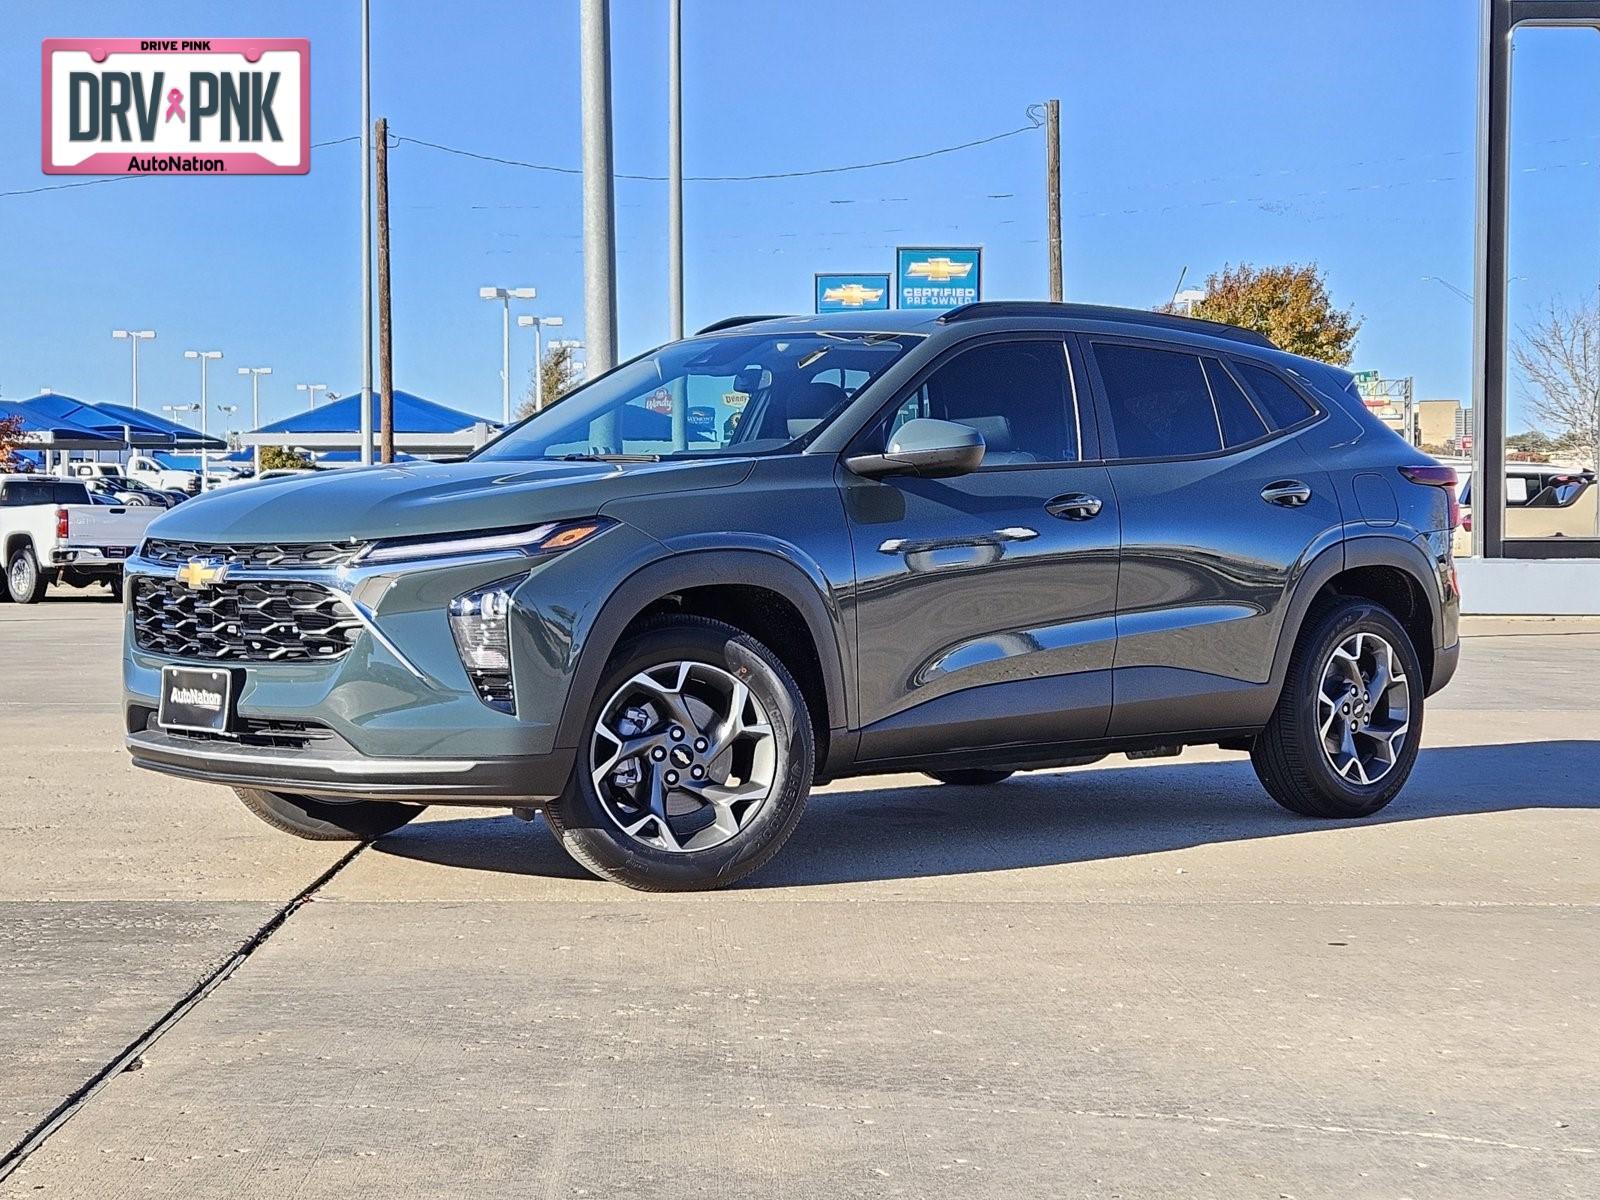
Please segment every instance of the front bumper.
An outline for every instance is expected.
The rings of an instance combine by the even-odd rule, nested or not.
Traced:
[[[337,800],[365,799],[437,804],[533,805],[559,794],[571,769],[572,752],[520,758],[469,759],[366,757],[344,747],[320,750],[291,750],[170,734],[156,728],[127,734],[125,742],[135,766],[173,776],[233,787],[255,788]]]
[[[266,577],[319,582],[344,594],[363,627],[347,652],[327,659],[268,661],[215,658],[196,662],[139,646],[132,602],[127,608],[123,670],[126,745],[137,767],[233,787],[256,787],[331,799],[368,798],[436,803],[528,805],[561,793],[576,753],[555,743],[584,629],[606,593],[594,585],[621,550],[644,551],[649,540],[620,526],[564,554],[533,561],[504,555],[321,571],[298,567],[229,570],[228,579]],[[445,615],[451,597],[514,574],[525,576],[514,594],[511,653],[517,711],[508,714],[483,703],[465,672]],[[226,735],[169,734],[155,725],[163,668],[170,665],[225,666],[236,674],[233,732]],[[171,579],[174,567],[136,555],[127,565],[130,588],[149,576]]]

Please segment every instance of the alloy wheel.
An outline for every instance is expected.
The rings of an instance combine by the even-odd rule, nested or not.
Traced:
[[[1395,767],[1410,728],[1411,702],[1409,683],[1400,660],[1388,639],[1376,633],[1363,631],[1350,634],[1333,649],[1323,669],[1318,694],[1318,719],[1324,756],[1337,774],[1346,781],[1366,786],[1379,782]]]
[[[647,847],[674,853],[700,851],[724,844],[746,828],[772,794],[778,766],[778,746],[767,712],[746,683],[731,673],[707,662],[674,661],[639,672],[619,687],[601,709],[591,741],[589,772],[604,811],[623,833]]]

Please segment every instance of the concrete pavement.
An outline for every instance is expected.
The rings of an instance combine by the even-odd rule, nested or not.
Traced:
[[[1219,752],[1022,776],[994,789],[946,788],[911,777],[833,786],[815,797],[790,846],[748,885],[711,896],[643,896],[586,878],[539,826],[488,812],[437,812],[355,857],[144,1053],[142,1069],[115,1075],[0,1185],[0,1195],[90,1196],[833,1196],[1580,1197],[1600,1192],[1600,870],[1599,623],[1475,623],[1457,683],[1430,704],[1424,754],[1404,795],[1374,822],[1320,825],[1280,811],[1260,791],[1243,756]],[[114,608],[51,604],[0,609],[0,653],[29,670],[29,687],[0,692],[0,735],[19,763],[0,784],[0,815],[14,867],[0,883],[0,1155],[336,861],[342,850],[281,838],[217,790],[134,775],[116,745]]]

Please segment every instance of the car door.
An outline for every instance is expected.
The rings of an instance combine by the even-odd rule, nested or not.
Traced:
[[[901,477],[867,481],[839,467],[857,577],[853,595],[862,762],[1000,744],[1052,744],[1103,736],[1109,716],[1115,624],[1118,524],[1114,491],[1097,455],[1092,413],[1079,406],[1080,372],[1061,334],[1009,335],[964,343],[938,359],[856,441],[851,453],[882,451],[897,425],[921,416],[969,424],[986,438],[984,463],[970,475],[941,479]]]
[[[1312,556],[1338,539],[1342,514],[1330,478],[1303,449],[1295,433],[1319,418],[1318,407],[1273,368],[1223,353],[1139,339],[1083,335],[1111,482],[1120,511],[1122,552],[1118,587],[1114,709],[1109,731],[1115,736],[1248,726],[1264,718],[1272,699],[1266,690],[1293,582]]]

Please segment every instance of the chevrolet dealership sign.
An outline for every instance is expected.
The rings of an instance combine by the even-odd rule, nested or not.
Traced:
[[[904,309],[948,309],[981,299],[981,247],[930,248],[926,247],[899,247],[896,254],[896,285],[897,307]]]
[[[310,171],[309,44],[305,39],[90,39],[47,39],[43,44],[43,171],[53,174],[295,174]]]

